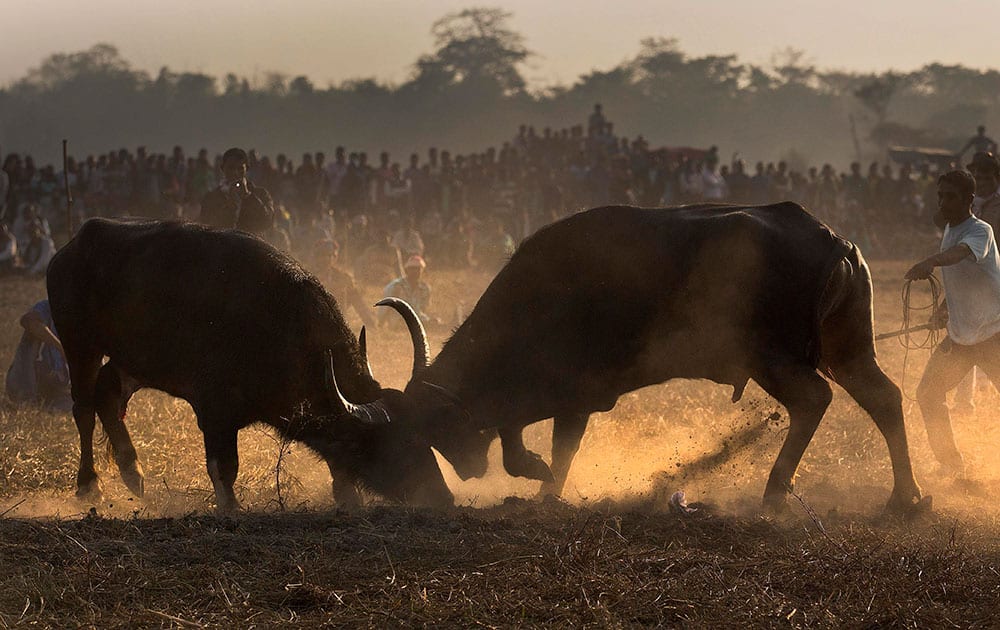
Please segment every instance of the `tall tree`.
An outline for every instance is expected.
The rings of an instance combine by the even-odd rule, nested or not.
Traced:
[[[436,52],[418,60],[415,83],[439,87],[443,79],[449,83],[493,84],[504,94],[523,92],[525,88],[525,81],[518,68],[533,53],[525,47],[523,36],[509,27],[508,22],[512,14],[499,8],[471,8],[445,15],[433,24],[431,32],[435,40]]]

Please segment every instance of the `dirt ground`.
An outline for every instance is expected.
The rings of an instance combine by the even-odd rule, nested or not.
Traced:
[[[264,428],[247,428],[240,435],[241,467],[236,489],[245,511],[232,518],[216,518],[199,432],[189,405],[158,392],[142,391],[133,399],[127,420],[146,474],[146,498],[131,497],[108,462],[99,463],[106,498],[97,506],[73,498],[79,441],[69,414],[9,408],[0,411],[0,627],[32,624],[51,627],[266,627],[280,624],[353,626],[683,625],[806,627],[994,627],[1000,598],[997,491],[1000,487],[998,393],[987,385],[978,392],[976,412],[955,418],[955,433],[972,475],[962,484],[937,475],[917,408],[908,399],[904,404],[912,455],[922,489],[934,497],[934,512],[911,522],[881,514],[892,480],[885,443],[868,417],[840,389],[800,466],[791,516],[777,520],[759,512],[760,496],[788,423],[784,410],[751,383],[742,402],[730,403],[731,389],[700,381],[678,381],[625,395],[612,412],[594,416],[570,475],[564,500],[532,501],[538,483],[506,477],[495,444],[487,477],[462,483],[443,460],[441,464],[459,507],[446,511],[416,510],[377,502],[351,513],[333,507],[327,470],[300,444],[286,449]],[[400,387],[406,383],[412,355],[403,324],[394,319],[369,335],[372,366],[383,385]],[[0,280],[0,364],[9,365],[20,333],[17,317],[45,294],[42,281]],[[467,313],[490,279],[479,273],[431,273],[438,317],[453,324],[459,302]],[[897,329],[901,322],[900,288],[907,261],[875,261],[877,331]],[[903,379],[904,350],[891,339],[878,345],[883,366],[911,397],[929,352],[910,351]],[[527,446],[548,457],[549,421],[528,429]],[[677,490],[701,508],[689,517],[671,513],[666,499]],[[747,444],[731,436],[772,415],[760,437]],[[445,326],[430,333],[434,353],[450,332]]]

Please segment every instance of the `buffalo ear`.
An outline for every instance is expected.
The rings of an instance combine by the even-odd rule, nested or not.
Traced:
[[[418,382],[412,382],[406,387],[406,392],[412,395],[416,392],[420,390],[431,393],[441,404],[435,405],[435,409],[442,408],[459,409],[467,421],[471,416],[471,414],[457,395],[450,390],[442,386],[422,380]]]

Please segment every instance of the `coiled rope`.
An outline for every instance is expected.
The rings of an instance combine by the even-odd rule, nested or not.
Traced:
[[[900,388],[906,398],[913,403],[916,399],[906,392],[905,383],[909,354],[911,350],[933,349],[937,346],[940,335],[939,330],[930,326],[911,328],[911,323],[914,314],[929,311],[927,319],[928,323],[932,322],[936,317],[941,307],[941,284],[937,277],[932,274],[926,279],[931,297],[931,303],[915,306],[911,302],[911,287],[913,283],[920,281],[905,280],[901,292],[902,312],[902,326],[898,338],[901,345],[904,349],[904,355]]]

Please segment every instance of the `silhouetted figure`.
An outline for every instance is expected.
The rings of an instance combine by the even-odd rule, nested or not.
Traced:
[[[274,211],[272,199],[268,191],[249,182],[246,177],[248,162],[247,154],[242,149],[232,148],[223,154],[222,167],[224,182],[203,197],[200,222],[213,227],[224,228],[234,228],[262,236],[272,228]]]

